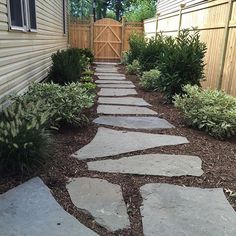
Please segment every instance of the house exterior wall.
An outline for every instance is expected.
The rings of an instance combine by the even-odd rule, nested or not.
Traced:
[[[36,8],[37,32],[26,32],[9,30],[9,25],[7,0],[0,0],[0,104],[5,100],[6,96],[12,93],[19,93],[26,89],[30,83],[42,80],[47,77],[48,72],[51,65],[51,55],[58,50],[67,48],[68,42],[68,37],[67,16],[66,19],[66,35],[63,31],[63,0],[36,0]],[[68,8],[66,7],[66,13]]]

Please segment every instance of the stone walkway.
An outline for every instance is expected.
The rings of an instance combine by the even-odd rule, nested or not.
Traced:
[[[168,121],[159,118],[157,113],[151,109],[151,105],[139,97],[132,82],[126,80],[125,75],[119,74],[115,64],[96,64],[97,85],[100,89],[98,102],[99,104],[97,112],[99,117],[93,121],[100,126],[96,135],[90,143],[72,155],[77,159],[87,161],[89,171],[95,171],[103,173],[116,173],[130,175],[164,176],[168,177],[183,176],[201,176],[203,172],[201,159],[195,156],[183,155],[161,154],[157,153],[145,155],[130,155],[130,152],[139,151],[159,147],[185,144],[189,142],[185,137],[150,133],[150,130],[167,129],[175,128]],[[140,211],[142,215],[143,231],[145,236],[190,236],[236,236],[236,214],[226,199],[222,189],[205,189],[179,186],[167,184],[154,183],[143,185],[140,190],[143,201]],[[47,188],[40,179],[36,178],[0,196],[0,235],[12,236],[24,235],[28,236],[35,235],[47,235],[58,236],[62,235],[77,236],[98,235],[84,226],[63,210],[56,202]],[[67,184],[67,189],[73,203],[77,208],[90,213],[98,224],[112,232],[130,227],[129,217],[123,196],[121,187],[103,179],[82,177],[73,179]],[[121,154],[126,155],[118,159],[113,157]],[[146,132],[139,132],[133,130],[146,130]]]

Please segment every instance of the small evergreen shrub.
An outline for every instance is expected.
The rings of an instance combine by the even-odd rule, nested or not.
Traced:
[[[170,101],[175,94],[181,94],[183,86],[188,84],[200,86],[200,82],[204,77],[204,58],[206,51],[206,45],[200,41],[200,35],[198,31],[182,30],[179,36],[175,38],[170,36],[166,36],[161,34],[154,38],[147,41],[139,39],[141,43],[137,43],[139,38],[137,40],[135,35],[130,38],[130,57],[132,58],[138,59],[141,66],[141,72],[156,69],[160,70],[162,75],[159,80],[159,88],[166,96]]]
[[[138,60],[134,60],[132,63],[132,64],[127,65],[126,68],[128,74],[134,75],[138,75],[140,72],[140,65]]]
[[[122,53],[121,64],[126,65],[128,65],[129,59],[129,52],[124,52]]]
[[[93,83],[91,82],[93,82],[93,78],[90,76],[83,76],[80,81],[83,83],[84,82],[88,83],[87,82]]]
[[[52,109],[55,113],[54,125],[58,125],[59,122],[67,123],[71,125],[77,126],[81,126],[85,122],[87,122],[87,118],[84,114],[85,109],[92,107],[94,103],[95,94],[91,90],[91,85],[89,88],[82,84],[77,82],[78,83],[72,83],[65,86],[61,86],[57,84],[51,83],[36,83],[31,86],[28,91],[23,97],[18,97],[14,100],[24,100],[30,102],[37,103],[37,101],[41,99],[45,99],[44,110]]]
[[[167,98],[171,99],[176,94],[181,94],[183,86],[188,84],[201,86],[200,82],[204,77],[204,58],[206,51],[206,45],[200,41],[200,35],[198,31],[192,33],[188,30],[183,30],[178,37],[174,40],[168,37],[166,40],[166,46],[164,52],[160,56],[158,67],[162,74],[160,82],[160,89],[166,94]]]
[[[70,49],[59,51],[56,53],[52,55],[52,61],[53,63],[51,69],[49,73],[49,79],[55,83],[57,83],[61,85],[65,85],[66,83],[75,82],[79,81],[84,70],[86,70],[89,65],[89,60],[81,51],[81,49],[77,49],[71,48]]]
[[[97,88],[96,84],[95,84],[91,82],[86,82],[82,84],[81,87],[87,90],[88,93],[90,93],[94,94],[95,93],[95,89]]]
[[[144,74],[140,77],[140,79],[139,83],[142,88],[146,90],[157,90],[158,88],[159,81],[161,74],[162,73],[158,70],[151,70],[147,72],[142,73]]]
[[[78,49],[82,55],[83,55],[90,60],[89,61],[90,64],[93,63],[94,59],[94,56],[92,52],[89,48],[84,48],[86,49]]]
[[[174,43],[174,38],[170,37],[167,37],[161,34],[154,38],[150,39],[145,45],[145,47],[143,47],[141,55],[140,54],[139,59],[141,66],[142,71],[148,71],[154,69],[156,69],[161,62],[161,56],[164,56],[165,48],[166,47],[170,47],[170,42],[167,41],[172,40]]]
[[[197,86],[186,85],[182,90],[186,93],[183,95],[176,95],[174,98],[174,103],[176,107],[182,111],[189,125],[200,130],[202,130],[219,139],[223,139],[228,138],[235,135],[236,131],[236,98],[233,97],[221,91],[206,89],[208,90],[203,90]]]
[[[18,173],[24,174],[26,172],[28,173],[35,170],[43,164],[50,156],[52,148],[52,140],[51,133],[48,128],[49,120],[53,118],[54,114],[52,108],[42,109],[46,101],[39,99],[37,102],[29,103],[25,101],[19,102],[15,102],[2,112],[0,126],[0,172],[9,173],[13,174]]]
[[[94,74],[95,73],[91,70],[86,70],[81,74],[84,76],[88,76],[92,77]]]
[[[132,33],[129,39],[129,43],[130,49],[127,55],[128,55],[127,61],[128,59],[128,64],[133,64],[131,63],[135,60],[138,60],[143,51],[144,47],[145,47],[146,43],[144,36],[136,33]]]

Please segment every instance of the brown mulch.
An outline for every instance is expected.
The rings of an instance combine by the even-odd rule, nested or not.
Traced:
[[[146,92],[138,88],[137,76],[127,76],[127,78],[135,83],[138,91],[139,97],[143,97],[146,101],[153,105],[152,109],[158,112],[159,116],[167,120],[177,128],[165,130],[149,131],[153,133],[185,136],[190,142],[189,144],[155,148],[147,150],[130,153],[127,155],[155,153],[182,154],[199,156],[202,160],[204,173],[201,177],[181,176],[183,177],[143,176],[106,173],[101,173],[87,170],[86,162],[77,160],[70,155],[91,141],[96,134],[98,126],[91,123],[89,126],[78,129],[67,127],[62,128],[55,138],[56,144],[56,149],[52,160],[34,175],[35,176],[40,176],[51,190],[54,196],[64,209],[90,228],[96,231],[99,235],[106,236],[110,235],[139,236],[143,235],[141,216],[139,208],[142,202],[141,196],[139,192],[139,188],[146,183],[167,183],[204,188],[228,188],[236,193],[236,138],[225,141],[219,141],[202,132],[190,128],[185,126],[183,117],[171,104],[167,104],[163,95],[157,92]],[[105,179],[112,183],[120,185],[122,189],[124,198],[127,205],[132,228],[113,233],[110,232],[96,223],[91,215],[83,211],[76,208],[72,203],[66,188],[66,184],[69,179],[76,177],[95,177]],[[0,193],[3,193],[25,181],[33,176],[24,177],[18,176],[13,176],[9,177],[0,177]],[[97,116],[95,107],[89,111],[91,121]],[[227,196],[232,206],[236,209],[236,200]],[[128,154],[123,154],[111,158],[117,159]],[[124,73],[124,68],[120,66],[120,71]],[[121,128],[112,127],[118,130]],[[144,130],[138,130],[144,132]]]

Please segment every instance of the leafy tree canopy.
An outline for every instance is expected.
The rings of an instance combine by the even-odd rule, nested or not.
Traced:
[[[96,19],[99,19],[107,17],[117,19],[115,20],[120,20],[123,15],[127,17],[131,21],[140,21],[154,16],[156,11],[156,0],[71,0],[70,2],[71,16],[85,19],[89,18],[89,15],[93,14],[93,3],[96,7],[95,12]]]

